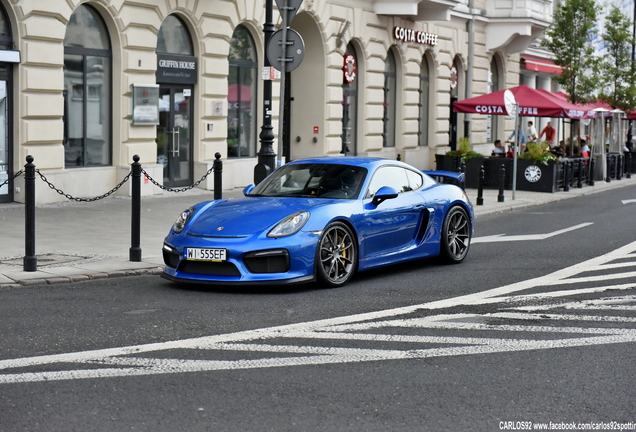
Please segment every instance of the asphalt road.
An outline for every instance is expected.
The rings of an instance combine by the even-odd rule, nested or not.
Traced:
[[[636,240],[633,217],[636,204],[621,201],[636,198],[630,187],[518,211],[479,217],[470,255],[462,265],[447,266],[431,260],[405,264],[359,274],[345,288],[325,289],[315,284],[295,287],[222,289],[174,284],[153,276],[89,281],[65,285],[27,286],[0,291],[0,431],[398,431],[519,430],[540,423],[560,425],[616,424],[636,426],[635,402],[636,308]]]

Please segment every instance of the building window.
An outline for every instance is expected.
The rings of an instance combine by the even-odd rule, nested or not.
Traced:
[[[9,50],[13,49],[13,47],[10,23],[7,16],[3,6],[0,4],[0,48],[3,49]]]
[[[397,96],[396,85],[396,61],[393,53],[389,50],[385,61],[384,82],[383,91],[384,95],[383,108],[383,135],[383,147],[395,147],[396,105]]]
[[[163,22],[158,35],[156,52],[161,53],[166,53],[192,56],[194,55],[194,51],[190,35],[187,29],[181,20],[177,17],[169,14]]]
[[[498,134],[498,115],[487,114],[486,133],[486,141],[490,143],[496,141]],[[488,93],[492,93],[499,90],[499,80],[498,67],[497,63],[496,58],[493,58],[491,62],[488,77]]]
[[[111,78],[112,74],[111,61],[112,56],[109,35],[103,20],[91,6],[79,5],[72,15],[67,25],[64,46],[64,142],[66,167],[99,166],[111,165],[112,144],[111,131],[112,127],[111,112]]]
[[[234,31],[230,44],[228,82],[228,115],[227,119],[228,127],[227,139],[228,151],[228,157],[255,157],[257,138],[256,128],[257,76],[257,60],[255,44],[253,39],[248,30],[240,24]]]
[[[353,154],[357,155],[357,133],[358,101],[358,81],[357,58],[353,44],[349,43],[345,52],[345,63],[343,67],[343,90],[342,149],[341,153],[345,155]]]
[[[425,55],[422,59],[420,74],[419,100],[418,135],[418,146],[428,146],[429,118],[430,86],[429,66]]]

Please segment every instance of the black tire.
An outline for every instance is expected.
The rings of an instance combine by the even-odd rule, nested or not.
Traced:
[[[357,244],[352,232],[348,226],[340,222],[334,222],[327,227],[323,232],[318,244],[316,263],[316,270],[318,281],[323,283],[331,287],[336,287],[341,286],[348,282],[353,276],[357,267]]]
[[[451,208],[445,217],[441,234],[440,249],[440,256],[446,263],[454,264],[462,262],[468,253],[470,242],[471,229],[469,216],[464,208],[456,206]]]

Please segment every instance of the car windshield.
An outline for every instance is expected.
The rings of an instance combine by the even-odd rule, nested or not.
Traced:
[[[357,197],[368,171],[363,167],[335,164],[292,164],[283,166],[253,189],[249,196],[286,197],[300,197],[348,199]]]

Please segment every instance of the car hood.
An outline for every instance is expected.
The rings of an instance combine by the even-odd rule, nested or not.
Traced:
[[[196,213],[187,230],[188,235],[220,237],[238,237],[251,235],[262,231],[271,227],[286,217],[299,211],[308,210],[324,201],[332,201],[312,198],[283,198],[261,197],[243,197],[214,201],[207,204]]]

